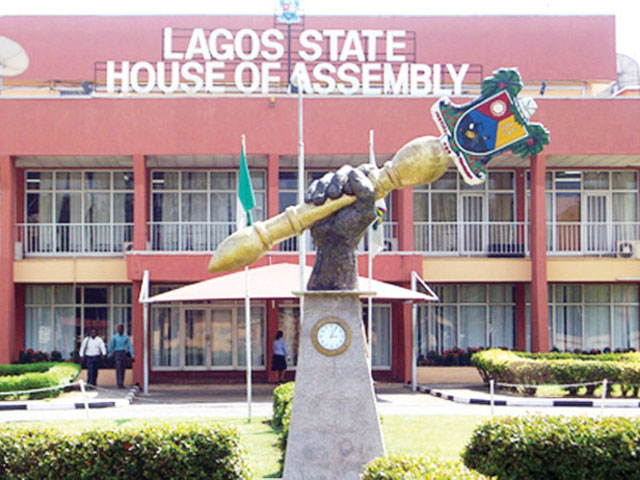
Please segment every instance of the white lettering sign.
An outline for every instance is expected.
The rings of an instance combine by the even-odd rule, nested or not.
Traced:
[[[351,95],[359,93],[365,95],[460,95],[470,65],[412,63],[406,58],[411,52],[406,48],[412,40],[404,30],[378,30],[310,29],[302,31],[292,46],[291,56],[287,59],[287,39],[282,31],[271,28],[259,33],[249,27],[234,32],[224,28],[215,28],[208,33],[202,28],[192,28],[188,42],[175,35],[172,28],[164,28],[163,32],[162,61],[152,62],[106,61],[106,89],[108,93],[131,92],[142,94],[155,92],[169,94],[180,91],[191,94],[206,93],[223,94],[229,85],[235,86],[235,90],[246,94],[257,93],[267,95],[282,91],[289,82],[287,78],[287,63],[291,62],[291,78],[298,78],[304,92],[326,95]]]

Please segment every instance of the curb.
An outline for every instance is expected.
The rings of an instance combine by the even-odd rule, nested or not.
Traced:
[[[635,408],[640,408],[640,400],[622,400],[616,399],[604,400],[555,399],[513,398],[515,399],[498,399],[494,400],[494,406],[560,407],[576,407]],[[473,398],[469,396],[453,395],[441,390],[434,389],[429,387],[419,386],[417,391],[457,403],[471,404],[476,405],[491,405],[490,399],[484,398]]]
[[[33,401],[21,403],[0,404],[0,411],[13,410],[35,410],[39,411],[48,410],[58,410],[81,409],[85,408],[85,402],[76,402],[58,403]],[[130,405],[140,390],[139,386],[135,385],[129,391],[125,398],[121,399],[102,401],[88,401],[86,404],[89,409],[107,408],[114,407],[122,407]]]

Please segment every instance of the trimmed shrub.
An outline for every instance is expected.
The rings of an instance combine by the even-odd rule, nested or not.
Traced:
[[[215,425],[171,425],[148,426],[137,429],[91,430],[80,433],[66,434],[49,429],[30,430],[25,428],[0,428],[0,477],[6,480],[32,478],[58,480],[114,478],[131,479],[146,479],[173,478],[229,480],[250,478],[243,451],[239,443],[239,436],[236,430]]]
[[[361,477],[362,480],[448,480],[455,479],[464,480],[487,479],[488,477],[473,471],[458,463],[433,458],[426,456],[390,456],[376,459],[366,465],[365,470]]]
[[[273,392],[273,403],[272,426],[277,428],[282,426],[283,414],[284,416],[287,405],[293,401],[294,390],[295,382],[288,382],[276,387]]]
[[[486,383],[493,379],[497,382],[502,383],[536,385],[543,384],[568,384],[594,382],[601,382],[606,378],[610,385],[619,384],[625,394],[632,390],[634,385],[640,384],[640,352],[616,353],[609,353],[593,355],[563,353],[533,354],[495,349],[475,353],[472,357],[472,362]],[[571,393],[575,395],[577,388],[566,388]],[[535,387],[525,391],[531,394],[535,394]],[[594,392],[592,387],[590,393]]]
[[[638,460],[640,456],[640,420],[618,417],[607,417],[603,418],[534,416],[530,417],[506,417],[494,419],[477,427],[462,455],[465,465],[486,475],[492,475],[501,480],[508,479],[528,480],[549,479],[579,480],[588,479],[616,479],[635,480],[640,479]]]
[[[66,385],[74,380],[79,375],[80,369],[78,365],[66,362],[62,363],[50,363],[42,363],[18,365],[0,365],[0,392],[7,392],[31,390]],[[51,390],[44,392],[40,392],[28,394],[28,398],[45,398],[57,396],[61,390]],[[2,395],[0,399],[5,400],[10,396]]]
[[[273,428],[277,431],[278,435],[277,445],[280,451],[279,463],[281,476],[284,467],[284,463],[291,416],[291,410],[293,402],[295,382],[288,382],[275,388],[273,394],[273,412],[271,424]]]
[[[471,358],[474,353],[482,350],[482,348],[469,347],[465,350],[457,347],[451,349],[445,350],[441,353],[434,350],[430,351],[425,355],[420,355],[418,358],[418,366],[471,366]]]

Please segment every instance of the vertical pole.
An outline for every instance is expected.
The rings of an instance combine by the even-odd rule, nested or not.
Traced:
[[[372,360],[373,352],[372,335],[373,313],[373,299],[370,295],[367,299],[368,305],[367,341],[369,349],[369,355],[368,360],[371,373],[373,369]],[[368,234],[368,289],[370,293],[372,290],[373,261],[372,228],[370,225],[367,230]],[[369,135],[369,147],[370,163],[375,164],[375,158],[373,152],[373,130],[370,130]]]
[[[81,392],[83,396],[84,410],[85,410],[86,418],[89,419],[89,409],[84,382],[81,378],[79,381]]]
[[[606,378],[603,381],[603,388],[601,402],[602,400],[600,414],[601,418],[603,417],[604,413],[604,406],[606,398],[607,386],[608,383]]]
[[[143,305],[143,369],[143,393],[148,395],[149,383],[149,359],[148,336],[149,314],[149,305],[145,302]]]
[[[252,369],[251,346],[251,323],[249,289],[249,267],[245,265],[245,346],[246,366],[247,396],[248,418],[248,422],[251,423],[252,415],[251,416],[252,396]]]
[[[291,84],[292,86],[291,77],[291,23],[287,23],[287,80],[288,84],[287,89]]]
[[[304,176],[304,149],[303,126],[303,101],[302,80],[299,75],[297,79],[298,89],[298,111],[299,143],[298,168],[298,203],[303,202],[305,185]],[[299,237],[299,253],[300,275],[300,291],[305,291],[305,281],[304,283],[306,260],[306,245],[305,241],[306,235],[304,231]],[[304,296],[300,296],[300,322],[303,323],[304,301]]]
[[[417,320],[417,304],[414,302],[412,305],[412,361],[411,369],[412,377],[412,389],[415,393],[417,390]],[[412,270],[411,275],[411,290],[415,292],[417,291],[417,283],[416,272]]]

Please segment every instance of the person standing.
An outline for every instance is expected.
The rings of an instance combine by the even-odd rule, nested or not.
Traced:
[[[283,337],[283,332],[279,330],[273,343],[272,370],[277,372],[277,382],[280,383],[284,382],[285,375],[287,367],[287,359],[290,359],[285,340]]]
[[[124,333],[124,326],[120,324],[110,343],[109,351],[114,357],[116,372],[116,379],[118,388],[124,388],[124,379],[127,362],[127,355],[131,356],[132,362],[134,359],[134,353],[132,344],[128,335]]]
[[[97,332],[95,328],[91,328],[89,335],[83,340],[79,354],[81,358],[86,360],[87,374],[87,383],[96,387],[99,368],[100,366],[101,358],[106,355],[106,349],[105,344],[101,337],[97,336]]]

